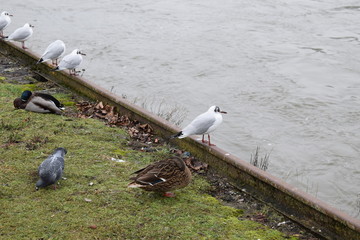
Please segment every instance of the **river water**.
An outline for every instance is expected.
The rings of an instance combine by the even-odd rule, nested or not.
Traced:
[[[276,0],[176,0],[172,1],[158,0],[153,1],[111,0],[94,1],[76,0],[49,1],[39,0],[13,0],[2,2],[0,10],[6,10],[13,14],[12,23],[5,31],[6,35],[27,22],[35,25],[34,34],[26,45],[33,51],[41,54],[49,43],[57,39],[63,40],[67,46],[67,54],[77,47],[87,54],[81,67],[86,69],[83,77],[156,112],[159,106],[179,109],[178,114],[185,117],[180,126],[186,125],[196,116],[215,104],[229,113],[224,117],[224,122],[212,136],[212,140],[221,148],[247,161],[256,148],[260,146],[260,156],[270,152],[270,164],[268,172],[344,211],[359,219],[360,203],[360,131],[359,127],[360,107],[360,43],[360,2],[349,0]]]

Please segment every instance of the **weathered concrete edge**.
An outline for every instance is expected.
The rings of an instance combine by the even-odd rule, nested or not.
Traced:
[[[329,239],[360,239],[360,220],[353,218],[306,193],[263,171],[216,147],[209,147],[195,140],[195,138],[186,138],[188,139],[176,140],[173,142],[180,147],[189,151],[197,157],[208,163],[212,167],[216,169],[225,176],[238,187],[244,189],[257,198],[271,205],[276,209],[295,221],[322,236]],[[44,64],[34,65],[40,57],[30,51],[25,51],[14,44],[0,40],[1,52],[14,57],[23,63],[29,66],[40,75],[53,81],[66,86],[79,93],[91,98],[102,101],[117,107],[118,111],[142,122],[150,123],[156,132],[163,137],[167,137],[180,130],[177,127],[149,112],[137,106],[101,87],[91,82],[80,77],[73,77],[64,72],[50,72],[50,65]]]

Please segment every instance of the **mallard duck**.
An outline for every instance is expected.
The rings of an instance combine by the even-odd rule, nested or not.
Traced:
[[[61,178],[64,168],[64,158],[67,151],[65,148],[58,148],[54,150],[53,154],[47,157],[47,159],[43,161],[40,165],[38,169],[38,173],[40,178],[37,182],[36,185],[36,190],[37,190],[41,187],[45,187],[55,183],[54,187],[56,190],[56,182]]]
[[[223,111],[222,112],[218,106],[211,106],[208,110],[207,112],[203,113],[195,118],[192,122],[179,132],[170,138],[184,138],[191,135],[202,135],[202,142],[204,143],[208,143],[210,147],[211,146],[216,146],[213,144],[211,144],[210,139],[210,135],[209,133],[213,132],[222,122],[223,121],[222,114],[226,114],[228,112]],[[208,141],[204,140],[204,135],[208,133]]]
[[[77,67],[81,64],[82,60],[83,60],[82,55],[86,56],[86,54],[82,53],[80,50],[76,49],[71,52],[71,53],[67,55],[61,60],[59,64],[56,68],[52,69],[54,71],[58,71],[68,69],[70,75],[77,75],[76,68]]]
[[[22,43],[22,47],[23,49],[27,49],[25,46],[25,41],[29,39],[32,35],[33,33],[33,29],[31,29],[35,26],[33,26],[28,23],[27,22],[24,26],[17,29],[11,34],[7,37],[5,38],[9,41],[17,41]]]
[[[60,56],[64,53],[66,48],[64,42],[60,40],[55,40],[57,41],[52,42],[46,49],[44,53],[38,61],[37,64],[48,61],[48,60],[52,60],[52,64],[55,65],[57,65],[57,61]]]
[[[48,94],[42,93],[32,93],[31,91],[27,90],[22,93],[21,98],[16,98],[13,103],[15,108],[20,109],[24,109],[28,111],[36,112],[41,113],[50,113],[61,114],[62,112],[61,108],[64,106],[54,97]]]
[[[176,195],[168,191],[170,191],[185,187],[190,183],[191,179],[191,173],[190,171],[182,159],[178,157],[172,157],[167,159],[156,162],[151,164],[146,167],[135,172],[136,176],[129,178],[134,181],[127,186],[133,188],[140,188],[147,191],[151,191],[163,193],[167,197],[173,197]]]

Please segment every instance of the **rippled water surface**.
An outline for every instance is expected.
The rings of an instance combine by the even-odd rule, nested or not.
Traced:
[[[348,0],[296,0],[292,1],[248,0],[203,0],[147,1],[141,0],[69,1],[10,0],[2,3],[0,7],[14,15],[11,25],[5,30],[6,35],[27,22],[35,25],[33,36],[27,43],[31,50],[41,54],[49,43],[60,38],[67,44],[67,53],[78,47],[87,54],[82,65],[86,70],[84,77],[118,94],[150,105],[165,101],[167,106],[177,106],[186,117],[181,125],[185,125],[193,118],[215,104],[228,112],[221,127],[214,133],[212,139],[218,146],[248,162],[257,145],[261,147],[261,155],[271,152],[269,172],[333,205],[355,217],[359,217],[360,201],[360,131],[359,127],[360,107],[359,93],[360,89],[360,2]]]

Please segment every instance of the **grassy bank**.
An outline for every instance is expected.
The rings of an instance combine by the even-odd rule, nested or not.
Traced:
[[[242,214],[241,210],[222,205],[218,200],[207,194],[209,185],[201,176],[194,176],[193,181],[187,188],[176,191],[177,196],[173,198],[165,198],[156,194],[127,188],[128,179],[130,174],[152,162],[171,155],[170,150],[166,145],[156,152],[144,152],[131,149],[128,145],[130,139],[126,131],[120,128],[112,128],[97,120],[28,112],[23,110],[14,110],[12,102],[26,88],[38,86],[27,86],[4,83],[0,82],[0,136],[0,213],[1,217],[0,238],[5,239],[263,239],[290,239],[279,232],[252,221],[238,219]],[[64,180],[60,180],[60,187],[56,190],[49,187],[35,192],[35,184],[37,180],[37,167],[56,147],[65,147],[68,151],[65,160]],[[73,100],[66,94],[54,94],[60,101],[69,103],[67,108],[76,108],[71,105]],[[112,158],[125,160],[125,162],[115,162]]]

